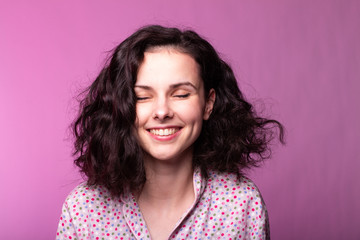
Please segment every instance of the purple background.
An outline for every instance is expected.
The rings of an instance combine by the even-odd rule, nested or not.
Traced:
[[[97,1],[91,0],[67,1],[21,1],[1,0],[0,5],[0,204],[0,239],[54,239],[62,204],[67,194],[82,179],[73,166],[71,157],[72,143],[68,128],[76,112],[75,97],[81,88],[87,85],[99,71],[109,50],[142,25],[152,23],[191,27],[206,37],[231,64],[239,78],[239,83],[246,95],[260,110],[265,109],[264,114],[280,120],[287,127],[287,144],[284,148],[275,144],[273,158],[261,168],[251,172],[250,176],[260,188],[267,204],[270,216],[272,239],[360,239],[359,216],[360,183],[358,175],[360,168],[359,144],[360,140],[360,96],[360,1],[324,0],[307,1],[301,0],[245,0],[223,1],[208,0],[156,1]]]

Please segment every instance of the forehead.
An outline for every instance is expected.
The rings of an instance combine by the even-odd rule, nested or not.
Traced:
[[[180,50],[173,47],[158,47],[147,50],[144,54],[144,60],[140,65],[138,71],[136,84],[167,84],[165,83],[173,84],[179,81],[188,81],[197,86],[202,85],[202,81],[200,77],[199,70],[199,66],[192,56],[188,54],[181,52]]]

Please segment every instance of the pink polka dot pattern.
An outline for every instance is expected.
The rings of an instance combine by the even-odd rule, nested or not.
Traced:
[[[269,239],[267,212],[259,191],[252,181],[246,178],[237,179],[236,174],[226,174],[211,172],[207,180],[202,178],[199,171],[194,171],[194,184],[196,199],[192,207],[188,209],[177,223],[168,239],[199,239],[259,239]],[[135,199],[131,194],[122,200],[109,197],[109,193],[104,187],[88,187],[84,182],[74,189],[69,195],[64,203],[57,231],[57,239],[139,239],[151,239],[149,232]]]

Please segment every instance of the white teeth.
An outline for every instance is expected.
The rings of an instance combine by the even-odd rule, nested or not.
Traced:
[[[150,132],[155,135],[162,136],[166,136],[174,134],[176,131],[176,129],[174,128],[171,128],[167,129],[151,129]]]

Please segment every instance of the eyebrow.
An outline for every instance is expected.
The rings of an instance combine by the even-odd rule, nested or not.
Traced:
[[[189,86],[195,89],[196,91],[197,89],[197,87],[193,84],[190,82],[178,82],[180,83],[172,84],[171,83],[170,88],[173,89],[177,88],[181,86]],[[133,87],[143,88],[141,89],[150,90],[152,89],[152,87],[145,85],[136,85]]]

